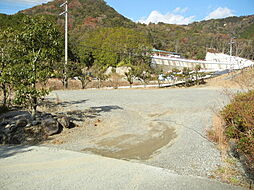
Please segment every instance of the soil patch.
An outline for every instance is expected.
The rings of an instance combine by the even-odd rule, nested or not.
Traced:
[[[154,130],[150,131],[146,136],[147,137],[143,137],[131,134],[123,135],[111,139],[100,141],[102,142],[97,143],[98,147],[96,148],[86,148],[81,151],[91,152],[100,155],[108,157],[120,159],[124,159],[128,160],[131,159],[146,160],[152,157],[153,153],[154,154],[160,149],[167,145],[175,138],[176,138],[176,133],[174,128],[170,128],[166,127],[164,131],[159,134],[157,133],[160,131]],[[145,139],[146,140],[141,140],[141,139]],[[135,142],[133,143],[130,142]]]

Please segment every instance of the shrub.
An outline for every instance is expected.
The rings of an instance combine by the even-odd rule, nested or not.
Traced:
[[[254,156],[253,158],[254,152],[254,90],[250,90],[250,91],[244,93],[240,93],[235,96],[232,100],[230,104],[225,107],[222,111],[222,115],[224,119],[226,124],[225,133],[228,139],[232,139],[236,142],[237,148],[237,150],[245,155],[249,160],[252,165],[254,165]]]

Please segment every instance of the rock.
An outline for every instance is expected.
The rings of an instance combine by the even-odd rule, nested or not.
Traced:
[[[32,121],[31,125],[34,126],[41,124],[41,121],[37,120],[33,120],[35,121]]]
[[[36,126],[32,126],[24,128],[24,130],[26,137],[25,142],[30,144],[31,143],[37,143],[47,139],[48,136],[46,131],[44,130],[46,129],[41,126],[42,125],[38,125]]]
[[[44,127],[45,131],[47,134],[49,136],[60,133],[62,129],[62,127],[57,120],[50,118],[52,119],[46,119],[42,121],[42,126]]]
[[[10,129],[12,127],[11,124],[7,124],[4,128],[5,129]]]
[[[117,67],[116,69],[116,73],[120,75],[124,76],[126,75],[124,74],[129,72],[131,68],[129,67],[124,67],[126,66],[122,67]]]
[[[0,130],[0,144],[3,144],[4,145],[8,143],[8,137],[5,132]]]
[[[15,133],[13,133],[10,137],[10,139],[8,143],[11,144],[22,144],[25,140],[24,132],[23,131],[19,131]]]
[[[27,119],[24,117],[22,118],[18,118],[20,119],[16,120],[16,124],[15,122],[16,127],[25,127],[28,123]]]
[[[58,122],[65,128],[71,128],[71,125],[70,118],[69,118],[65,116],[64,116],[60,118],[59,117]]]
[[[32,123],[29,123],[24,127],[28,128],[32,126]]]
[[[108,67],[104,74],[108,75],[112,74],[113,70],[112,72],[113,68],[114,67],[109,66],[111,67]]]
[[[0,123],[0,127],[3,127],[9,124],[9,122],[7,121],[3,121],[1,122]]]
[[[31,115],[27,114],[22,114],[21,115],[17,115],[11,119],[14,120],[18,120],[23,119],[30,120],[31,119]]]

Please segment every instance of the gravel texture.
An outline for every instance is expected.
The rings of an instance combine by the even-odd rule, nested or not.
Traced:
[[[178,190],[201,190],[205,189],[214,190],[234,190],[243,188],[236,187],[200,177],[182,176],[176,174],[168,170],[151,166],[103,157],[95,155],[90,155],[71,151],[45,147],[26,147],[22,146],[10,147],[0,146],[0,184],[1,190],[11,190],[15,189],[24,190],[32,189],[41,190],[79,190],[83,189],[88,190],[106,190],[110,189],[117,190],[130,190],[134,189],[147,190],[161,190],[165,189]]]
[[[46,98],[51,101],[60,101],[62,106],[60,111],[64,113],[68,112],[81,118],[79,124],[85,126],[79,128],[77,133],[73,132],[62,139],[64,142],[57,146],[65,149],[98,154],[109,157],[125,159],[171,170],[181,175],[208,176],[222,164],[220,153],[216,148],[214,144],[207,139],[206,134],[206,129],[210,128],[212,124],[212,119],[215,111],[222,107],[227,102],[227,98],[223,94],[220,89],[212,88],[197,88],[181,89],[178,88],[174,89],[133,89],[111,90],[83,90],[61,91],[54,91]],[[150,147],[155,149],[151,152],[147,152],[153,141],[162,145]],[[163,133],[167,129],[171,129],[171,134]],[[130,151],[138,148],[144,151],[136,152]],[[83,116],[86,116],[85,121],[81,121]],[[143,153],[147,156],[138,155]],[[89,109],[93,111],[88,112]]]

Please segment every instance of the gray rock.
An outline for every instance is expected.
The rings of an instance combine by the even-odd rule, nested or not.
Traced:
[[[57,120],[50,118],[52,119],[46,119],[42,121],[42,126],[44,127],[45,131],[49,137],[50,136],[61,132],[62,128],[62,126],[60,126],[60,125],[57,121]]]
[[[41,124],[41,121],[37,120],[35,120],[31,122],[31,125],[34,126]]]
[[[65,128],[71,128],[71,125],[70,118],[69,118],[65,116],[64,116],[60,118],[59,117],[58,122]]]
[[[21,117],[17,120],[16,121],[15,125],[16,123],[16,127],[25,127],[28,123],[27,119],[25,117]]]
[[[14,120],[26,119],[29,120],[31,119],[31,115],[27,113],[22,113],[19,115],[17,115],[12,118]]]
[[[17,130],[13,133],[10,135],[10,138],[8,144],[20,144],[24,142],[25,140],[25,136],[23,131],[24,130],[20,128],[16,128]]]

